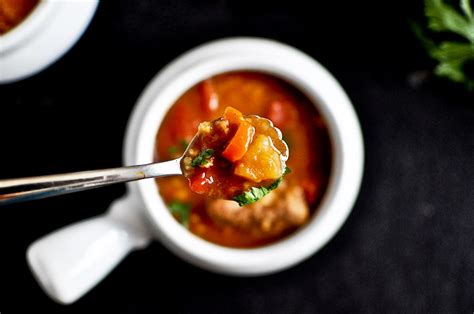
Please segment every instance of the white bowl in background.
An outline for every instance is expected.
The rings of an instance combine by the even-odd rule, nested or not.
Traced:
[[[98,0],[77,0],[73,1],[55,0],[41,0],[29,15],[15,27],[0,37],[0,84],[11,83],[26,78],[39,72],[57,60],[71,48],[84,32],[92,18],[98,5]]]
[[[332,75],[313,59],[292,47],[271,40],[251,38],[235,38],[215,41],[198,47],[178,58],[157,74],[147,87],[138,101],[128,125],[124,150],[125,165],[145,164],[153,161],[156,134],[163,119],[170,106],[188,89],[205,78],[230,71],[259,71],[276,76],[290,83],[301,91],[312,101],[327,123],[333,150],[333,159],[329,185],[317,211],[306,225],[287,237],[270,245],[249,249],[240,249],[220,246],[199,238],[184,228],[172,217],[159,194],[154,180],[145,180],[128,184],[127,194],[112,204],[107,214],[66,227],[38,240],[29,247],[27,256],[30,268],[47,294],[57,301],[63,303],[72,303],[89,290],[109,272],[118,262],[132,250],[145,247],[152,239],[156,239],[181,258],[199,267],[218,273],[243,276],[252,276],[272,273],[290,267],[312,255],[327,243],[341,227],[351,211],[359,190],[363,171],[364,153],[362,135],[357,117],[348,97]]]

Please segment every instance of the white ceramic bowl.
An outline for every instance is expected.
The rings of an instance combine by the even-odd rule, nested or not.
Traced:
[[[165,68],[153,79],[139,99],[128,126],[124,151],[125,163],[129,165],[151,163],[153,159],[155,137],[163,117],[176,99],[188,89],[205,78],[228,71],[247,70],[264,72],[284,79],[302,91],[312,101],[327,123],[333,149],[333,159],[329,185],[316,213],[307,224],[286,238],[273,244],[253,249],[237,249],[220,246],[206,241],[194,235],[184,228],[172,217],[159,195],[154,180],[146,180],[129,184],[127,196],[113,203],[107,214],[60,230],[33,243],[28,252],[28,260],[34,274],[47,293],[56,300],[63,303],[73,302],[92,287],[112,269],[130,250],[146,246],[150,239],[155,238],[173,252],[188,262],[211,271],[226,274],[249,276],[272,273],[292,266],[313,254],[328,242],[340,228],[350,212],[359,190],[363,168],[363,143],[360,127],[354,110],[348,98],[336,80],[317,62],[296,49],[270,40],[246,38],[237,38],[216,41],[196,48],[180,57]]]
[[[41,0],[29,15],[13,29],[0,37],[0,84],[14,82],[30,76],[42,70],[60,58],[79,38],[87,27],[98,5],[98,0],[77,0],[73,1],[55,0]]]

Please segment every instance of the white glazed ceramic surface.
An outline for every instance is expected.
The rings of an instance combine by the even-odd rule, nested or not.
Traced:
[[[317,211],[308,224],[283,240],[267,246],[251,249],[237,249],[219,246],[195,236],[174,220],[159,195],[154,180],[145,180],[129,184],[127,195],[113,204],[107,214],[64,228],[33,243],[28,251],[28,259],[31,269],[46,292],[55,300],[62,303],[71,303],[84,294],[109,272],[130,250],[145,247],[151,238],[155,238],[180,257],[193,264],[213,272],[245,276],[267,274],[288,268],[315,253],[330,240],[343,224],[350,212],[359,190],[363,168],[363,146],[361,130],[356,115],[348,98],[337,82],[320,64],[296,49],[270,40],[246,38],[236,38],[216,41],[196,48],[180,57],[165,68],[153,79],[140,98],[129,122],[125,143],[124,156],[126,165],[149,163],[153,161],[154,144],[156,133],[165,114],[178,97],[195,84],[208,77],[225,72],[237,70],[247,70],[264,72],[284,79],[305,93],[324,117],[329,129],[333,150],[331,177],[327,191]]]
[[[98,0],[41,0],[37,6],[26,19],[4,35],[0,37],[0,84],[14,82],[30,76],[42,70],[54,62],[70,49],[80,37],[90,22],[98,4]]]

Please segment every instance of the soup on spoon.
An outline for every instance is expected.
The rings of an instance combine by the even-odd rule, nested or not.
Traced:
[[[237,110],[229,107],[225,111],[223,117],[213,121],[201,123],[193,140],[186,150],[184,156],[173,160],[143,165],[36,177],[0,180],[0,204],[48,197],[90,189],[117,183],[184,174],[189,180],[191,189],[198,194],[203,194],[211,198],[232,199],[238,202],[242,206],[255,202],[277,187],[281,182],[288,156],[288,148],[282,140],[281,132],[268,120],[257,116],[244,116]]]
[[[185,176],[189,181],[190,189],[196,193],[206,195],[212,198],[235,200],[242,206],[255,202],[277,187],[283,176],[287,172],[286,163],[288,156],[288,147],[282,139],[282,133],[274,127],[270,120],[254,115],[244,116],[240,111],[228,106],[224,111],[223,116],[213,121],[200,123],[198,131],[185,152],[181,162],[181,168]]]

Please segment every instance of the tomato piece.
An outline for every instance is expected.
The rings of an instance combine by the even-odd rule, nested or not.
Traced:
[[[188,141],[193,138],[196,133],[199,124],[203,118],[199,113],[194,112],[189,109],[185,102],[177,102],[169,113],[170,117],[168,121],[169,125],[170,135],[172,143],[177,144],[183,139]]]
[[[232,162],[234,162],[241,159],[246,153],[255,133],[255,128],[249,123],[244,120],[244,121],[240,123],[236,132],[222,153],[222,156]]]
[[[219,104],[218,100],[218,96],[216,92],[212,83],[211,79],[207,79],[202,82],[199,86],[200,93],[201,95],[201,103],[203,111],[207,113],[211,113],[217,110]]]
[[[232,107],[227,107],[224,112],[223,115],[223,119],[228,120],[230,124],[240,124],[244,119],[242,113],[236,109]]]
[[[283,128],[291,124],[297,120],[297,113],[293,106],[289,104],[285,101],[273,101],[270,105],[266,117],[273,122],[275,126],[279,128]]]
[[[213,177],[212,176],[208,176],[207,169],[203,169],[199,168],[201,169],[196,169],[196,170],[192,178],[190,179],[189,184],[191,190],[198,194],[202,194],[207,192],[210,186],[214,181]]]

